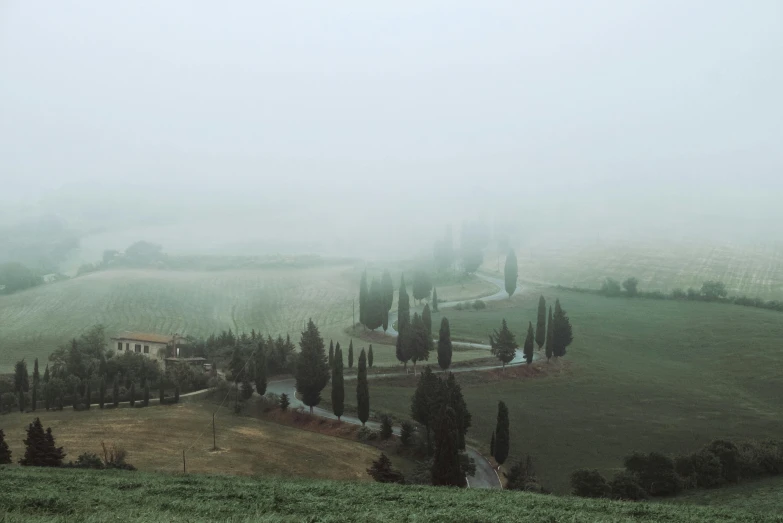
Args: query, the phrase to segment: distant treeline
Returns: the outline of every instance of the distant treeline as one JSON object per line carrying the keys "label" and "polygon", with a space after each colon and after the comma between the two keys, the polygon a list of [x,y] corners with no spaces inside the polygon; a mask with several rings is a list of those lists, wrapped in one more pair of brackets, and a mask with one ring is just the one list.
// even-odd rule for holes
{"label": "distant treeline", "polygon": [[611,278],[607,278],[600,289],[594,289],[579,287],[559,285],[555,288],[575,292],[599,295],[610,297],[645,298],[649,299],[695,301],[724,303],[778,311],[783,313],[783,301],[775,300],[764,300],[758,297],[752,298],[745,296],[729,296],[724,283],[712,280],[704,282],[701,288],[675,289],[669,293],[658,291],[642,291],[638,289],[638,281],[635,277],[627,279],[622,284]]}
{"label": "distant treeline", "polygon": [[14,262],[30,268],[36,274],[41,275],[58,272],[60,265],[79,244],[79,238],[76,232],[68,228],[64,221],[53,217],[44,217],[37,219],[22,221],[12,225],[0,225],[0,264]]}
{"label": "distant treeline", "polygon": [[131,245],[123,252],[115,250],[105,250],[100,262],[84,264],[78,268],[77,276],[108,269],[119,268],[146,268],[176,270],[225,270],[279,268],[305,268],[349,263],[354,260],[343,258],[323,258],[317,255],[293,255],[289,256],[279,255],[254,256],[192,255],[170,255],[163,252],[162,246],[144,241],[140,241]]}

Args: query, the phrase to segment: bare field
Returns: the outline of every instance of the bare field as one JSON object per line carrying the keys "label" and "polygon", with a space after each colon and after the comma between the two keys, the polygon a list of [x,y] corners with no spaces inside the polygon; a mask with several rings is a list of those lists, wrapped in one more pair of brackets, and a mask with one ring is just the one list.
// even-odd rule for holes
{"label": "bare field", "polygon": [[[635,275],[640,281],[640,289],[668,292],[676,288],[700,287],[705,280],[718,280],[725,283],[730,294],[769,299],[783,299],[783,246],[770,244],[749,246],[734,245],[659,243],[617,243],[565,248],[534,247],[517,249],[520,280],[536,283],[598,288],[606,276],[621,280]],[[490,273],[497,273],[497,263],[487,263],[483,268]]]}

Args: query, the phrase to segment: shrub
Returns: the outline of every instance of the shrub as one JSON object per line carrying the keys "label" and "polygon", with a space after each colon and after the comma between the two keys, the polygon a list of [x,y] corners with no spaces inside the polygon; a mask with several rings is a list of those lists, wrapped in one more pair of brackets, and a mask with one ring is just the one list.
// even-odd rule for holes
{"label": "shrub", "polygon": [[368,473],[375,481],[383,483],[393,483],[404,484],[405,482],[404,477],[400,471],[393,469],[390,459],[382,452],[377,460],[373,460],[372,465],[367,471]]}
{"label": "shrub", "polygon": [[381,440],[387,440],[392,437],[393,433],[393,427],[391,417],[385,414],[381,416],[381,424],[379,433]]}
{"label": "shrub", "polygon": [[472,305],[472,307],[476,310],[481,310],[486,308],[486,304],[484,301],[480,300],[475,300]]}
{"label": "shrub", "polygon": [[722,472],[722,468],[720,460],[718,456],[705,449],[692,455],[690,458],[693,468],[693,478],[695,481],[695,486],[699,488],[709,488],[719,486],[725,482]]}
{"label": "shrub", "polygon": [[572,473],[570,480],[573,494],[581,497],[598,498],[609,497],[611,493],[611,489],[605,478],[602,476],[598,470],[581,469]]}
{"label": "shrub", "polygon": [[611,490],[611,497],[616,500],[635,501],[645,500],[649,497],[646,492],[639,484],[637,478],[632,474],[624,471],[619,473],[610,481],[609,486]]}
{"label": "shrub", "polygon": [[717,456],[720,461],[723,479],[728,482],[737,482],[740,476],[739,465],[739,451],[736,445],[730,441],[722,440],[716,440],[707,445],[705,450]]}
{"label": "shrub", "polygon": [[672,459],[660,453],[652,452],[646,455],[639,453],[635,453],[625,458],[624,465],[627,471],[635,475],[643,489],[652,496],[665,496],[675,494],[681,490],[682,486],[681,480],[674,470],[674,463]]}
{"label": "shrub", "polygon": [[68,466],[73,468],[94,469],[101,470],[99,469],[104,469],[104,463],[100,457],[93,453],[84,453],[79,456],[75,462],[71,462]]}
{"label": "shrub", "polygon": [[687,294],[686,293],[683,289],[679,288],[673,290],[671,295],[673,299],[681,300],[687,298]]}
{"label": "shrub", "polygon": [[503,474],[507,479],[506,489],[531,492],[543,492],[544,490],[541,486],[535,473],[531,456],[527,455],[523,460],[519,461],[510,468],[509,472]]}
{"label": "shrub", "polygon": [[610,297],[616,297],[621,295],[622,291],[620,283],[612,278],[606,278],[603,283],[600,292],[604,295]]}
{"label": "shrub", "polygon": [[105,469],[113,469],[128,470],[133,471],[137,469],[126,461],[127,455],[126,449],[112,445],[109,449],[104,442],[101,442],[104,456],[103,459]]}
{"label": "shrub", "polygon": [[458,303],[457,303],[454,308],[458,311],[462,311],[464,308],[464,306],[462,302]]}
{"label": "shrub", "polygon": [[378,433],[372,430],[365,426],[363,426],[358,430],[357,435],[357,439],[360,441],[373,441],[378,439]]}
{"label": "shrub", "polygon": [[282,411],[286,411],[289,407],[290,403],[288,396],[286,393],[282,393],[280,397],[280,407]]}
{"label": "shrub", "polygon": [[744,442],[738,445],[739,456],[738,461],[740,476],[746,478],[756,478],[765,475],[775,475],[783,473],[783,441],[767,440],[765,441],[752,441]]}
{"label": "shrub", "polygon": [[401,423],[400,440],[401,444],[405,447],[409,447],[413,442],[414,435],[415,429],[413,424],[409,421],[405,421]]}

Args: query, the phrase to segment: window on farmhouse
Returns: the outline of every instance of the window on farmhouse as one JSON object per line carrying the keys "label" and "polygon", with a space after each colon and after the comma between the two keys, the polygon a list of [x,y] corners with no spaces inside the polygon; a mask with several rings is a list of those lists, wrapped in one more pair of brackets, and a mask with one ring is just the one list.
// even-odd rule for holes
{"label": "window on farmhouse", "polygon": [[117,349],[118,351],[122,351],[122,342],[118,342],[117,345]]}
{"label": "window on farmhouse", "polygon": [[149,353],[149,345],[145,345],[144,348],[144,353],[147,354]]}
{"label": "window on farmhouse", "polygon": [[126,343],[125,346],[126,351],[129,351],[130,350],[129,345],[129,343]]}
{"label": "window on farmhouse", "polygon": [[140,353],[141,351],[141,344],[135,344],[135,351],[136,353]]}

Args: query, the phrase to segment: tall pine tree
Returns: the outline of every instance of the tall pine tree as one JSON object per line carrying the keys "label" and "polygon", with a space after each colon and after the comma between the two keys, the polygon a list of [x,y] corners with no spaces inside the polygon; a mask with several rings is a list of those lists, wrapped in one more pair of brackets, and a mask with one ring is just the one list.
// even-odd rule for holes
{"label": "tall pine tree", "polygon": [[411,418],[425,427],[428,451],[432,448],[431,443],[431,432],[433,428],[433,424],[434,416],[433,409],[439,388],[438,378],[433,373],[429,366],[426,366],[420,376],[411,403]]}
{"label": "tall pine tree", "polygon": [[33,384],[36,385],[40,382],[40,376],[38,358],[35,358],[34,363],[34,368],[32,377],[33,379]]}
{"label": "tall pine tree", "polygon": [[504,270],[505,289],[510,298],[513,295],[517,287],[518,273],[518,267],[517,258],[513,249],[509,249],[509,252],[506,258]]}
{"label": "tall pine tree", "polygon": [[422,315],[422,320],[430,338],[432,337],[432,322],[431,311],[429,305],[430,304],[426,304],[423,310]]}
{"label": "tall pine tree", "polygon": [[547,332],[545,347],[545,353],[548,363],[553,355],[553,317],[552,308],[550,305],[548,313]]}
{"label": "tall pine tree", "polygon": [[396,342],[396,357],[404,366],[407,373],[407,363],[411,357],[408,340],[409,336],[410,316],[410,307],[409,296],[407,293],[404,275],[402,275],[400,287],[399,291],[398,304],[397,328],[398,334]]}
{"label": "tall pine tree", "polygon": [[373,367],[374,359],[373,348],[371,343],[369,347],[367,356],[368,368],[372,368]]}
{"label": "tall pine tree", "polygon": [[362,349],[359,356],[358,365],[357,394],[357,418],[361,421],[363,426],[369,418],[370,402],[367,372],[366,352]]}
{"label": "tall pine tree", "polygon": [[433,486],[443,486],[464,487],[466,482],[465,474],[462,468],[457,440],[457,430],[454,410],[450,407],[444,406],[439,414],[436,429],[436,440],[435,452],[431,472],[431,481]]}
{"label": "tall pine tree", "polygon": [[267,387],[267,373],[266,352],[263,347],[263,337],[255,354],[255,364],[254,375],[256,392],[261,396],[265,395]]}
{"label": "tall pine tree", "polygon": [[508,457],[510,446],[509,419],[507,406],[503,401],[499,401],[495,434],[495,439],[494,452],[493,456],[498,465],[502,465]]}
{"label": "tall pine tree", "polygon": [[431,300],[432,304],[432,311],[435,312],[439,312],[437,290],[434,286]]}
{"label": "tall pine tree", "polygon": [[553,319],[553,353],[556,358],[565,356],[567,347],[571,344],[573,340],[572,327],[566,313],[562,308],[558,299],[556,301]]}
{"label": "tall pine tree", "polygon": [[344,412],[344,399],[345,393],[344,389],[343,366],[343,358],[339,343],[335,351],[334,362],[332,369],[332,382],[331,397],[333,412],[339,421]]}
{"label": "tall pine tree", "polygon": [[450,336],[450,326],[447,318],[443,317],[441,321],[441,324],[439,332],[438,347],[437,349],[438,353],[438,363],[442,370],[446,370],[451,366],[453,348]]}
{"label": "tall pine tree", "polygon": [[332,367],[334,360],[334,345],[333,340],[330,340],[330,343],[328,357],[328,364],[330,368]]}
{"label": "tall pine tree", "polygon": [[429,354],[432,347],[432,339],[418,313],[414,313],[413,319],[410,328],[410,340],[411,360],[413,363],[414,376],[416,372],[416,362],[428,360]]}
{"label": "tall pine tree", "polygon": [[369,290],[367,282],[367,275],[366,271],[367,270],[363,271],[360,283],[359,304],[360,323],[365,326],[367,325],[367,321],[366,317],[368,309]]}
{"label": "tall pine tree", "polygon": [[505,319],[503,319],[500,331],[495,330],[493,334],[490,334],[491,353],[498,358],[502,363],[504,369],[506,364],[512,361],[516,354],[517,345],[514,334],[509,330]]}
{"label": "tall pine tree", "polygon": [[297,363],[296,382],[297,392],[301,394],[303,403],[309,407],[311,415],[315,406],[319,405],[321,398],[320,393],[329,381],[329,370],[323,340],[315,323],[310,319],[307,325],[306,330],[302,332],[300,342],[300,352]]}
{"label": "tall pine tree", "polygon": [[535,332],[535,340],[539,350],[544,346],[546,339],[547,320],[546,316],[547,314],[546,303],[542,294],[539,299],[538,307],[536,331]]}
{"label": "tall pine tree", "polygon": [[527,364],[531,364],[533,360],[534,350],[535,349],[534,330],[531,322],[529,322],[529,326],[524,344],[524,356]]}
{"label": "tall pine tree", "polygon": [[24,457],[18,462],[23,466],[56,467],[61,467],[65,454],[61,447],[56,447],[54,439],[50,427],[45,432],[38,417],[27,427],[27,436],[24,442],[26,447]]}
{"label": "tall pine tree", "polygon": [[348,356],[348,368],[353,368],[354,358],[354,353],[352,339],[351,339],[349,343]]}
{"label": "tall pine tree", "polygon": [[387,314],[391,309],[393,304],[394,288],[392,279],[390,274],[388,270],[385,270],[382,276],[381,283],[381,287],[384,307]]}

